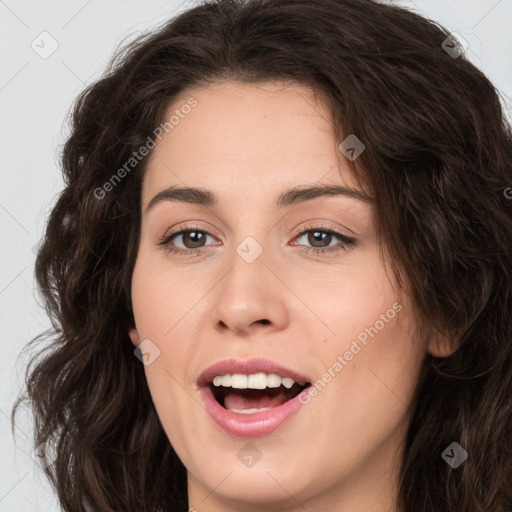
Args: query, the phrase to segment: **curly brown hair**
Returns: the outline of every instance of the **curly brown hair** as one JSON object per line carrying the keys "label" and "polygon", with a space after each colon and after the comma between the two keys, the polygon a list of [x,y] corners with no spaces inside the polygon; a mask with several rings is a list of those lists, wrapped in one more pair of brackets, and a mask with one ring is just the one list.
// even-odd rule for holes
{"label": "curly brown hair", "polygon": [[[401,285],[408,283],[424,336],[440,331],[459,348],[446,358],[425,357],[401,468],[399,507],[402,512],[511,512],[512,504],[512,202],[504,192],[512,183],[512,135],[494,85],[462,55],[455,58],[441,46],[451,34],[438,24],[405,9],[371,0],[210,0],[197,5],[118,50],[101,79],[86,88],[77,99],[72,112],[72,131],[63,148],[62,163],[65,186],[52,210],[35,265],[37,283],[53,328],[30,342],[25,350],[38,340],[52,340],[33,357],[25,373],[27,394],[17,399],[11,417],[14,432],[16,409],[29,398],[35,421],[34,444],[52,443],[57,459],[44,470],[64,510],[71,512],[91,510],[132,512],[187,509],[187,473],[162,428],[149,393],[143,366],[135,356],[127,331],[134,326],[130,289],[140,230],[140,200],[142,177],[151,151],[102,194],[106,183],[155,133],[173,99],[191,88],[226,79],[249,83],[278,80],[307,84],[327,101],[338,141],[355,132],[367,147],[352,170],[373,196],[378,233],[392,256]],[[440,455],[455,440],[469,452],[469,459],[454,471]]]}

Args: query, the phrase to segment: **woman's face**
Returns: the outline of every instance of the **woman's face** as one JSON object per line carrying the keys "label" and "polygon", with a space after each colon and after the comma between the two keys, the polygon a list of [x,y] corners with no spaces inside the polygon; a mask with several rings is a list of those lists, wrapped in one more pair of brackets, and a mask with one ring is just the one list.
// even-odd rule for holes
{"label": "woman's face", "polygon": [[[129,332],[132,341],[143,353],[148,386],[164,430],[189,473],[189,504],[200,512],[223,510],[272,510],[287,503],[289,510],[342,510],[384,510],[393,500],[391,487],[409,419],[409,408],[427,346],[414,339],[411,304],[398,300],[390,266],[380,260],[371,202],[358,192],[342,193],[344,189],[357,190],[350,172],[350,162],[339,151],[326,110],[307,87],[271,84],[249,85],[227,82],[192,91],[173,104],[168,116],[177,115],[154,149],[143,183],[140,245],[131,286],[136,328]],[[301,188],[337,186],[339,194],[297,193]],[[204,194],[180,191],[199,188]],[[297,396],[304,383],[312,384]]]}

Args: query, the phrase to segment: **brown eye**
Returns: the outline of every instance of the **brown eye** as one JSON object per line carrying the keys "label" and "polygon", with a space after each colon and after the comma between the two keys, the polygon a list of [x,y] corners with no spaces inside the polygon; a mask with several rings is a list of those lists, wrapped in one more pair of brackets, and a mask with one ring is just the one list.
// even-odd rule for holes
{"label": "brown eye", "polygon": [[209,246],[206,243],[207,236],[213,239],[215,238],[207,232],[199,229],[194,226],[187,226],[186,229],[179,230],[164,236],[158,244],[166,249],[170,253],[186,256],[202,252]]}
{"label": "brown eye", "polygon": [[[306,242],[310,244],[313,247],[304,247],[304,251],[320,255],[328,253],[334,253],[348,248],[356,244],[356,240],[333,229],[322,229],[319,227],[303,230],[296,238],[299,240],[304,237],[306,237]],[[334,239],[337,238],[342,241],[336,245],[330,246],[330,242]],[[301,244],[293,244],[296,245],[303,245]]]}
{"label": "brown eye", "polygon": [[[309,243],[316,247],[327,247],[332,239],[333,235],[330,233],[324,231],[320,231],[309,231],[307,239]],[[315,245],[319,243],[321,245]],[[327,242],[327,245],[324,243]]]}
{"label": "brown eye", "polygon": [[206,238],[206,233],[201,231],[184,230],[177,233],[173,235],[169,240],[169,242],[180,235],[184,244],[186,248],[193,249],[203,246]]}

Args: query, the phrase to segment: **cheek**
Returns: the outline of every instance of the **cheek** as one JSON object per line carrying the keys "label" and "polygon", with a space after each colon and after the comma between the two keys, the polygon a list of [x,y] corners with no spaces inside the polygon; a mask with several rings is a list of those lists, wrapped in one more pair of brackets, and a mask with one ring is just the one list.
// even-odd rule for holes
{"label": "cheek", "polygon": [[[397,301],[397,294],[378,255],[367,249],[348,259],[346,263],[323,271],[306,273],[298,277],[289,276],[294,284],[293,289],[297,296],[304,299],[308,317],[312,311],[323,326],[315,320],[315,326],[321,328],[331,347],[335,345],[340,350],[358,336],[365,338],[365,329],[370,328],[377,322],[379,330],[390,331],[390,319],[396,316],[393,306]],[[389,312],[385,319],[389,322],[382,325],[381,316]]]}
{"label": "cheek", "polygon": [[166,278],[155,265],[146,265],[143,257],[135,267],[132,282],[132,301],[135,320],[138,333],[141,340],[149,339],[158,347],[159,355],[153,364],[145,367],[149,387],[160,386],[160,382],[167,386],[173,383],[173,376],[182,383],[186,376],[187,361],[193,349],[190,341],[193,335],[190,329],[191,308],[198,300],[190,289],[181,285],[176,279]]}
{"label": "cheek", "polygon": [[[318,424],[312,425],[310,429],[320,429],[324,435],[315,439],[318,445],[314,448],[320,453],[331,453],[332,463],[340,473],[348,477],[369,454],[379,452],[381,446],[400,432],[405,435],[409,412],[409,407],[415,391],[421,365],[422,350],[403,328],[403,322],[395,317],[378,332],[368,336],[365,345],[352,336],[339,336],[337,345],[331,345],[329,353],[322,354],[327,370],[314,385],[319,391],[306,407],[311,407],[317,412]],[[384,459],[392,460],[394,453],[384,453],[380,452]],[[335,441],[340,450],[332,452],[332,446]],[[324,475],[328,480],[331,475]]]}
{"label": "cheek", "polygon": [[131,294],[134,314],[139,334],[146,337],[166,340],[171,338],[176,325],[199,300],[204,292],[193,281],[193,276],[185,271],[181,271],[171,267],[162,256],[143,248],[140,252],[133,273]]}
{"label": "cheek", "polygon": [[384,438],[392,433],[407,412],[407,407],[414,394],[425,349],[415,337],[412,320],[412,309],[405,292],[399,303],[397,291],[388,277],[392,275],[390,269],[386,271],[377,254],[335,274],[332,279],[323,282],[322,293],[310,293],[315,289],[310,281],[303,283],[303,294],[309,289],[308,297],[311,302],[316,297],[316,307],[322,320],[330,329],[330,333],[318,341],[311,356],[319,356],[326,370],[316,383],[318,394],[310,399],[320,411],[329,411],[329,425],[323,423],[322,428],[329,432],[325,439],[343,438],[354,441],[345,444],[344,457],[356,463],[362,444],[377,445]]}
{"label": "cheek", "polygon": [[151,364],[144,367],[148,386],[154,404],[163,426],[171,442],[181,444],[189,434],[184,427],[182,418],[187,418],[190,411],[190,395],[183,387],[191,380],[187,369],[196,349],[189,341],[195,337],[191,330],[195,324],[190,322],[193,315],[193,306],[198,303],[202,291],[188,284],[185,276],[174,270],[172,275],[166,276],[170,269],[161,265],[147,253],[141,252],[135,266],[132,279],[132,302],[136,326],[141,341],[151,340],[158,355]]}
{"label": "cheek", "polygon": [[349,404],[350,410],[359,411],[362,416],[368,415],[375,419],[395,414],[401,416],[414,391],[426,348],[414,337],[414,326],[411,320],[411,306],[405,295],[399,303],[397,295],[385,274],[379,275],[376,271],[374,275],[368,274],[368,280],[359,280],[356,288],[351,293],[347,293],[347,298],[340,307],[336,323],[332,317],[332,324],[336,333],[330,348],[327,368],[331,367],[337,362],[338,375],[343,375],[343,379],[338,379],[334,387],[338,387],[337,393],[341,400]]}

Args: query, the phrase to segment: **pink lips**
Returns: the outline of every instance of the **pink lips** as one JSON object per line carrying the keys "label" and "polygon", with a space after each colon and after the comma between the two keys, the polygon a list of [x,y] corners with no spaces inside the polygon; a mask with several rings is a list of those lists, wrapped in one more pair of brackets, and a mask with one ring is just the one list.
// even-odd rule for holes
{"label": "pink lips", "polygon": [[283,377],[289,377],[298,383],[312,382],[309,378],[273,361],[262,359],[241,360],[227,359],[216,363],[205,370],[199,377],[197,381],[198,390],[205,404],[206,410],[218,426],[229,435],[246,438],[267,436],[280,427],[300,409],[302,404],[299,400],[300,394],[281,405],[259,412],[251,414],[242,414],[231,411],[221,406],[215,399],[209,385],[215,376],[220,375],[237,373],[247,375],[257,373],[273,373]]}

